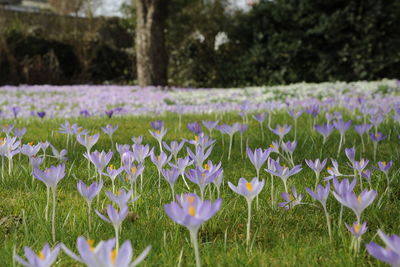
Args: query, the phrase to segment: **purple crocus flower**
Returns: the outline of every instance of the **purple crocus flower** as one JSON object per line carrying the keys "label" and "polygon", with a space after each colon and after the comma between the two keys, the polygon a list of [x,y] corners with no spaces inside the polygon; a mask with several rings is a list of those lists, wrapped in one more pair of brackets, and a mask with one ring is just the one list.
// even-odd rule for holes
{"label": "purple crocus flower", "polygon": [[310,189],[311,188],[306,187],[306,190],[310,196],[321,203],[323,207],[326,207],[326,203],[330,192],[330,183],[328,182],[326,187],[321,186],[323,185],[319,185],[318,184],[317,189],[315,192]]}
{"label": "purple crocus flower", "polygon": [[362,124],[360,125],[354,125],[354,128],[357,133],[361,136],[364,135],[364,134],[369,132],[372,127],[372,125],[370,124]]}
{"label": "purple crocus flower", "polygon": [[245,197],[248,202],[252,202],[253,199],[260,193],[264,186],[265,182],[265,180],[263,180],[259,181],[257,177],[255,177],[249,182],[244,178],[240,178],[237,186],[234,185],[230,182],[228,182],[228,186],[236,193]]}
{"label": "purple crocus flower", "polygon": [[297,190],[296,190],[295,186],[292,186],[292,194],[290,194],[286,192],[281,193],[281,197],[284,199],[284,202],[282,202],[278,203],[278,206],[281,207],[285,208],[287,210],[292,208],[300,204],[303,198],[303,194],[297,194]]}
{"label": "purple crocus flower", "polygon": [[32,167],[32,169],[39,168],[42,164],[44,160],[44,158],[43,157],[39,157],[33,156],[29,158],[29,162]]}
{"label": "purple crocus flower", "polygon": [[161,172],[166,181],[168,182],[171,188],[172,194],[172,198],[174,198],[174,186],[180,174],[179,169],[172,167],[174,168],[168,169],[162,169]]}
{"label": "purple crocus flower", "polygon": [[367,231],[368,227],[366,226],[367,224],[365,221],[363,224],[357,223],[359,222],[354,222],[351,226],[346,224],[345,225],[346,227],[354,237],[358,238],[360,237]]}
{"label": "purple crocus flower", "polygon": [[338,195],[342,196],[349,192],[352,192],[356,185],[356,178],[353,179],[351,183],[350,183],[348,179],[343,179],[340,183],[336,177],[333,178],[333,183],[335,191]]}
{"label": "purple crocus flower", "polygon": [[33,172],[34,177],[43,182],[49,187],[55,190],[59,181],[64,178],[65,174],[65,164],[60,164],[62,165],[52,166],[44,171],[42,171],[39,169],[34,169]]}
{"label": "purple crocus flower", "polygon": [[128,240],[123,243],[120,249],[118,249],[118,244],[116,247],[116,240],[114,239],[99,242],[97,246],[93,248],[93,240],[87,240],[83,237],[78,237],[77,242],[77,249],[80,255],[78,256],[64,245],[62,244],[62,248],[67,255],[73,259],[79,262],[84,264],[89,267],[132,267],[136,266],[143,261],[151,250],[151,246],[148,246],[132,263],[132,256],[133,254],[131,242]]}
{"label": "purple crocus flower", "polygon": [[353,164],[353,168],[359,172],[361,175],[361,173],[367,166],[369,162],[369,160],[361,159],[362,160],[358,161],[355,160]]}
{"label": "purple crocus flower", "polygon": [[27,130],[26,128],[15,128],[14,130],[14,134],[20,141],[25,134],[26,134]]}
{"label": "purple crocus flower", "polygon": [[107,191],[106,194],[107,196],[110,200],[118,205],[120,209],[121,209],[126,206],[130,203],[135,201],[140,197],[137,197],[131,200],[133,192],[133,190],[125,191],[125,189],[121,188],[116,192],[118,193],[114,194],[110,191]]}
{"label": "purple crocus flower", "polygon": [[366,179],[370,184],[371,180],[372,171],[371,173],[371,171],[367,169],[368,170],[364,170],[361,172],[361,176]]}
{"label": "purple crocus flower", "polygon": [[89,117],[90,116],[90,112],[87,110],[85,109],[80,111],[80,115],[84,117]]}
{"label": "purple crocus flower", "polygon": [[77,183],[77,189],[81,196],[85,198],[89,205],[90,207],[90,204],[94,198],[96,196],[99,194],[103,186],[103,182],[101,179],[100,183],[95,182],[88,186],[81,180]]}
{"label": "purple crocus flower", "polygon": [[282,140],[285,135],[291,130],[292,126],[289,125],[289,126],[285,124],[286,125],[280,126],[282,125],[278,124],[275,129],[270,128],[271,131],[275,134],[279,136],[280,140]]}
{"label": "purple crocus flower", "polygon": [[354,166],[355,158],[355,148],[353,147],[351,148],[346,148],[345,151],[346,156],[352,165],[353,166]]}
{"label": "purple crocus flower", "polygon": [[194,122],[192,123],[188,123],[187,126],[188,130],[195,134],[196,135],[200,134],[202,132],[201,127],[201,126],[198,122]]}
{"label": "purple crocus flower", "polygon": [[335,192],[333,192],[334,195],[337,200],[343,205],[353,210],[357,218],[357,222],[361,222],[361,215],[365,208],[367,208],[374,200],[377,194],[378,193],[374,190],[363,190],[359,196],[358,196],[353,192],[348,192],[342,195],[340,195]]}
{"label": "purple crocus flower", "polygon": [[387,162],[385,161],[380,161],[382,162],[378,162],[378,166],[379,170],[383,172],[384,173],[386,174],[384,175],[388,175],[388,173],[392,166],[392,161]]}
{"label": "purple crocus flower", "polygon": [[269,156],[270,152],[270,149],[262,150],[264,149],[259,148],[254,150],[254,152],[249,148],[247,148],[247,155],[249,159],[255,168],[256,170],[257,176],[259,179],[259,173],[262,166],[267,160]]}
{"label": "purple crocus flower", "polygon": [[317,104],[313,105],[311,105],[305,108],[305,111],[313,117],[316,118],[318,115],[320,111],[320,106]]}
{"label": "purple crocus flower", "polygon": [[79,133],[76,137],[78,142],[86,148],[87,152],[90,152],[91,148],[98,142],[100,135],[98,134],[91,135],[85,134],[86,135],[80,134]]}
{"label": "purple crocus flower", "polygon": [[306,164],[317,174],[319,175],[320,173],[324,168],[326,164],[327,160],[328,159],[324,159],[321,163],[320,159],[316,159],[315,161],[305,159]]}
{"label": "purple crocus flower", "polygon": [[166,150],[172,154],[176,162],[177,156],[179,152],[183,147],[185,143],[185,141],[184,140],[179,143],[176,141],[172,141],[169,146],[166,142],[163,142],[163,145]]}
{"label": "purple crocus flower", "polygon": [[161,170],[164,166],[166,164],[171,160],[171,154],[168,158],[168,156],[165,152],[161,152],[159,156],[156,156],[155,153],[151,153],[150,156],[151,160],[153,163],[157,168],[160,173],[161,171]]}
{"label": "purple crocus flower", "polygon": [[179,170],[180,175],[183,175],[187,167],[193,164],[193,162],[188,156],[184,158],[178,158],[176,164],[169,163],[170,166]]}
{"label": "purple crocus flower", "polygon": [[323,136],[323,143],[325,143],[327,139],[331,134],[334,128],[334,126],[330,124],[324,123],[326,124],[320,125],[316,125],[314,126],[315,130]]}
{"label": "purple crocus flower", "polygon": [[85,153],[84,156],[92,162],[95,166],[100,175],[103,171],[110,161],[113,155],[113,151],[112,153],[111,151],[107,153],[103,151],[100,152],[96,150],[96,151],[93,152],[89,154]]}
{"label": "purple crocus flower", "polygon": [[336,160],[332,159],[331,160],[332,166],[327,167],[327,172],[331,175],[323,179],[326,181],[328,181],[335,177],[343,176],[344,175],[340,173],[338,164]]}
{"label": "purple crocus flower", "polygon": [[59,161],[66,161],[67,159],[66,154],[67,156],[67,150],[65,149],[61,149],[63,150],[59,151],[53,146],[51,146],[53,156],[51,157],[53,157]]}
{"label": "purple crocus flower", "polygon": [[20,151],[23,154],[29,157],[35,156],[39,151],[40,149],[40,145],[38,144],[34,146],[32,143],[30,143],[22,145],[22,147]]}
{"label": "purple crocus flower", "polygon": [[150,122],[151,127],[155,130],[157,131],[158,129],[158,131],[162,129],[164,126],[164,122],[161,120],[157,120],[153,122]]}
{"label": "purple crocus flower", "polygon": [[257,122],[262,123],[265,121],[266,117],[266,112],[262,112],[264,113],[258,113],[254,115],[253,116],[253,117]]}
{"label": "purple crocus flower", "polygon": [[200,167],[203,166],[203,162],[209,157],[211,153],[213,148],[212,146],[206,150],[199,146],[198,145],[195,149],[195,154],[188,146],[187,148],[187,152],[191,160],[192,160],[195,162],[196,166]]}
{"label": "purple crocus flower", "polygon": [[280,177],[283,182],[285,187],[285,191],[288,192],[287,187],[287,181],[289,177],[296,174],[302,170],[301,165],[297,165],[290,169],[289,168],[285,166],[281,166],[278,161],[275,161],[274,163],[275,171],[270,169],[266,169],[264,170],[271,174],[273,174],[272,175]]}
{"label": "purple crocus flower", "polygon": [[58,244],[52,250],[48,244],[45,244],[42,250],[37,254],[30,248],[28,247],[24,247],[24,252],[26,259],[26,260],[17,255],[14,256],[16,261],[20,264],[26,267],[49,267],[53,265],[53,264],[56,260],[60,251],[61,246],[62,245]]}
{"label": "purple crocus flower", "polygon": [[180,170],[174,167],[170,169],[162,169],[161,172],[166,181],[170,184],[171,187],[173,187],[178,178],[180,174]]}
{"label": "purple crocus flower", "polygon": [[302,110],[288,110],[288,114],[295,120],[296,120],[302,115],[304,111]]}
{"label": "purple crocus flower", "polygon": [[375,133],[370,133],[370,136],[373,141],[377,143],[381,141],[386,139],[387,137],[388,136],[384,136],[383,133],[379,132]]}
{"label": "purple crocus flower", "polygon": [[105,216],[99,212],[100,211],[95,210],[96,214],[103,220],[113,225],[114,227],[119,228],[123,221],[126,217],[128,214],[128,208],[126,205],[121,208],[120,211],[116,210],[112,205],[108,205],[107,208],[107,213],[108,217]]}
{"label": "purple crocus flower", "polygon": [[329,237],[332,238],[331,226],[329,214],[326,205],[326,203],[330,193],[330,183],[328,182],[325,188],[321,185],[318,185],[316,190],[315,192],[310,189],[311,188],[306,187],[306,190],[311,197],[320,202],[323,207],[326,218],[327,225]]}
{"label": "purple crocus flower", "polygon": [[188,140],[184,139],[184,141],[188,143],[193,145],[203,147],[201,148],[205,149],[209,147],[214,144],[216,140],[215,139],[211,139],[203,133],[201,133],[197,136],[195,136],[194,140]]}
{"label": "purple crocus flower", "polygon": [[373,242],[366,245],[366,247],[369,253],[370,254],[377,259],[387,263],[391,265],[392,267],[396,267],[400,266],[400,237],[397,235],[388,236],[382,231],[378,229],[378,234],[385,244],[386,248],[380,246]]}
{"label": "purple crocus flower", "polygon": [[172,220],[181,225],[186,227],[191,232],[197,233],[198,230],[203,223],[208,220],[215,215],[215,213],[221,208],[222,199],[217,199],[213,204],[208,200],[203,201],[195,194],[184,194],[180,196],[178,194],[176,197],[177,201],[165,205],[164,208],[166,213]]}
{"label": "purple crocus flower", "polygon": [[292,155],[297,146],[297,141],[288,141],[286,142],[282,142],[281,146],[282,150],[290,154],[291,155]]}
{"label": "purple crocus flower", "polygon": [[106,134],[111,137],[118,128],[118,125],[113,126],[112,124],[108,124],[104,127],[101,127],[101,130]]}
{"label": "purple crocus flower", "polygon": [[46,113],[47,112],[42,111],[41,112],[37,112],[38,117],[42,119],[45,117]]}
{"label": "purple crocus flower", "polygon": [[6,124],[2,126],[2,133],[3,131],[6,135],[7,136],[8,136],[12,133],[14,126],[10,124]]}
{"label": "purple crocus flower", "polygon": [[206,186],[214,181],[218,175],[218,171],[216,172],[211,172],[208,170],[204,169],[201,167],[196,167],[195,169],[191,169],[187,172],[186,173],[186,177],[191,181],[199,186],[202,198],[203,200],[204,198],[204,191]]}
{"label": "purple crocus flower", "polygon": [[11,107],[13,108],[11,109],[15,119],[16,119],[18,115],[21,110],[21,108],[17,106],[13,106],[15,107]]}
{"label": "purple crocus flower", "polygon": [[210,134],[211,135],[214,128],[218,125],[219,121],[220,120],[214,121],[204,121],[203,119],[202,123],[208,130]]}
{"label": "purple crocus flower", "polygon": [[350,120],[346,122],[342,119],[340,119],[338,120],[333,122],[334,127],[339,131],[341,135],[344,135],[347,130],[348,130],[352,123],[352,120]]}
{"label": "purple crocus flower", "polygon": [[105,111],[106,116],[110,119],[111,119],[114,113],[114,110],[107,110],[109,111]]}
{"label": "purple crocus flower", "polygon": [[136,136],[132,137],[132,142],[136,145],[141,145],[141,144],[143,140],[143,136],[134,137]]}
{"label": "purple crocus flower", "polygon": [[132,147],[132,150],[134,157],[139,163],[144,164],[145,159],[153,153],[153,147],[150,151],[150,146],[148,145],[138,145],[134,144]]}

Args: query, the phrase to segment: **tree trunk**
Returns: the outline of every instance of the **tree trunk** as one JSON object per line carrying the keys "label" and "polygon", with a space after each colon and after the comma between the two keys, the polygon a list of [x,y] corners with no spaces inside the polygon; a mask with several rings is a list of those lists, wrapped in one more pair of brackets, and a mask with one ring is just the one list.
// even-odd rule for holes
{"label": "tree trunk", "polygon": [[167,85],[167,55],[165,47],[165,39],[164,32],[166,27],[167,9],[169,0],[135,0],[136,2],[137,15],[136,38],[137,73],[138,77],[139,86],[149,86],[147,85],[162,86]]}

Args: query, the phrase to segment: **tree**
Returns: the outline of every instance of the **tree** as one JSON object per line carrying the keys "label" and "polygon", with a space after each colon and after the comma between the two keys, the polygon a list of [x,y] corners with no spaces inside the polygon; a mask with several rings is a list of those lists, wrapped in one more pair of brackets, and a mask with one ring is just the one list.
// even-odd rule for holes
{"label": "tree", "polygon": [[167,85],[167,68],[168,60],[165,45],[165,36],[167,13],[169,0],[134,0],[136,5],[136,44],[137,70],[138,82],[140,86],[149,86],[147,85],[163,86]]}

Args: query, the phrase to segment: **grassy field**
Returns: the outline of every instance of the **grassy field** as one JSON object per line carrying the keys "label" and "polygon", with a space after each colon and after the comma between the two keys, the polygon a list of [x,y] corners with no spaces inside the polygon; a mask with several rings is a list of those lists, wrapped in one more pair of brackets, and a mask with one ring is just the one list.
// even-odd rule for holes
{"label": "grassy field", "polygon": [[[289,186],[295,185],[298,191],[304,194],[304,204],[287,211],[283,208],[271,207],[270,192],[270,175],[263,170],[259,176],[267,182],[259,197],[258,207],[253,203],[250,253],[246,247],[246,232],[247,206],[244,198],[234,193],[227,185],[228,180],[236,184],[240,177],[251,178],[256,175],[255,170],[245,154],[241,154],[239,134],[235,135],[231,160],[227,159],[228,136],[224,136],[225,147],[223,147],[220,133],[214,130],[212,138],[217,140],[210,158],[214,163],[222,162],[225,181],[221,189],[222,208],[216,215],[203,225],[199,232],[200,250],[203,266],[375,266],[384,265],[368,255],[364,245],[372,241],[383,244],[375,234],[379,228],[390,234],[399,234],[400,202],[400,183],[398,178],[399,138],[399,126],[389,118],[378,129],[389,137],[378,145],[377,161],[393,161],[394,165],[390,172],[393,179],[390,199],[384,197],[382,209],[376,206],[377,200],[364,211],[362,220],[367,221],[368,231],[364,236],[359,254],[355,256],[350,249],[351,235],[344,225],[338,226],[340,203],[330,194],[327,206],[331,216],[333,228],[333,240],[329,239],[323,209],[305,192],[305,187],[313,187],[315,182],[314,172],[305,164],[304,159],[335,158],[339,141],[339,133],[335,131],[323,146],[321,136],[310,127],[312,118],[304,113],[299,120],[297,132],[298,146],[294,153],[294,163],[302,164],[303,170],[289,179]],[[164,204],[171,202],[171,192],[168,183],[163,180],[159,191],[157,169],[147,158],[144,174],[144,188],[140,198],[130,210],[136,215],[123,222],[120,240],[131,240],[136,256],[146,247],[152,244],[152,250],[141,266],[194,266],[194,256],[187,230],[167,217],[164,211]],[[39,251],[47,241],[52,245],[50,221],[44,221],[44,210],[46,202],[46,188],[41,181],[33,180],[29,172],[27,156],[22,155],[20,161],[17,154],[14,159],[14,170],[11,176],[6,173],[0,187],[0,266],[14,266],[13,251],[23,256],[23,246],[29,246]],[[57,131],[64,119],[23,119],[4,123],[13,123],[17,127],[26,127],[28,131],[22,142],[50,141],[57,149],[67,148],[68,152],[67,175],[59,184],[57,191],[58,195],[56,225],[57,240],[76,251],[76,238],[82,235],[97,242],[115,237],[113,227],[93,213],[92,231],[88,233],[86,201],[77,193],[76,184],[80,179],[86,182],[95,181],[87,175],[87,162],[83,155],[85,148],[75,141],[66,148],[66,136]],[[182,117],[182,128],[178,130],[178,119],[175,114],[158,117],[115,117],[111,119],[97,118],[70,119],[95,134],[108,123],[117,124],[119,128],[114,135],[114,142],[121,144],[132,144],[131,137],[143,135],[145,143],[155,147],[155,151],[159,152],[157,141],[149,135],[150,122],[161,118],[169,130],[164,140],[168,142],[182,138],[193,139],[194,135],[186,129],[185,125],[190,122],[216,119],[216,115],[186,115]],[[262,143],[259,124],[250,118],[249,128],[244,135],[244,140],[250,148],[266,148],[278,138],[265,126],[265,141]],[[359,160],[361,148],[360,138],[353,128],[346,133],[346,142],[343,148],[355,146]],[[385,177],[380,171],[372,169],[372,185],[380,194],[385,188]],[[93,207],[101,210],[110,202],[104,193],[111,188],[111,182],[104,176],[105,186],[101,193],[99,207],[95,201]],[[285,111],[272,116],[272,126],[285,123],[293,125],[293,120]],[[106,135],[102,134],[99,141],[92,150],[111,150],[110,141]],[[55,266],[81,266],[61,252]],[[338,160],[341,173],[352,173],[343,149]],[[219,117],[223,123],[241,122],[240,115],[229,113]],[[345,207],[343,221],[351,225],[356,219],[352,211]],[[282,200],[278,195],[285,190],[281,180],[275,176],[275,190],[278,200]],[[366,151],[362,156],[369,159],[373,158],[372,144],[370,140],[366,144]],[[187,192],[182,180],[178,180],[175,189],[176,193]],[[206,198],[216,199],[216,191],[212,185],[212,191],[206,190]],[[117,166],[121,165],[119,155],[115,153],[111,163]],[[54,159],[46,158],[43,167],[58,164]],[[293,128],[284,141],[294,140]],[[320,124],[325,122],[324,115],[320,115],[316,121]],[[178,155],[187,156],[185,147]],[[199,192],[197,185],[190,184],[191,188]],[[350,114],[344,112],[345,120],[350,119]],[[118,180],[118,187],[127,186]],[[368,167],[377,166],[372,160]],[[322,177],[329,176],[324,169]],[[92,166],[91,175],[95,174]],[[357,185],[356,192],[361,191]]]}

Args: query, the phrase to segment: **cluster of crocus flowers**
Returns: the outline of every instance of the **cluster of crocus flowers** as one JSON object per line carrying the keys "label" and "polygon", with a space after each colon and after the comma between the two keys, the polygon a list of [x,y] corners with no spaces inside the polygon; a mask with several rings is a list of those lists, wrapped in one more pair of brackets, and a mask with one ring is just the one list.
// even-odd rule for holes
{"label": "cluster of crocus flowers", "polygon": [[233,185],[232,183],[228,182],[228,186],[236,193],[245,197],[248,205],[248,219],[247,226],[246,243],[248,247],[250,243],[250,235],[251,213],[251,205],[254,198],[260,193],[264,186],[265,182],[264,180],[259,181],[257,177],[255,177],[249,182],[244,178],[240,178],[237,186]]}
{"label": "cluster of crocus flowers", "polygon": [[164,208],[166,213],[172,220],[181,225],[186,227],[189,230],[191,238],[195,253],[196,265],[197,267],[201,266],[199,251],[198,246],[198,240],[197,236],[201,225],[215,215],[221,206],[222,200],[218,199],[212,203],[208,200],[203,201],[195,194],[184,194],[180,196],[178,194],[175,199],[178,201],[165,205]]}

